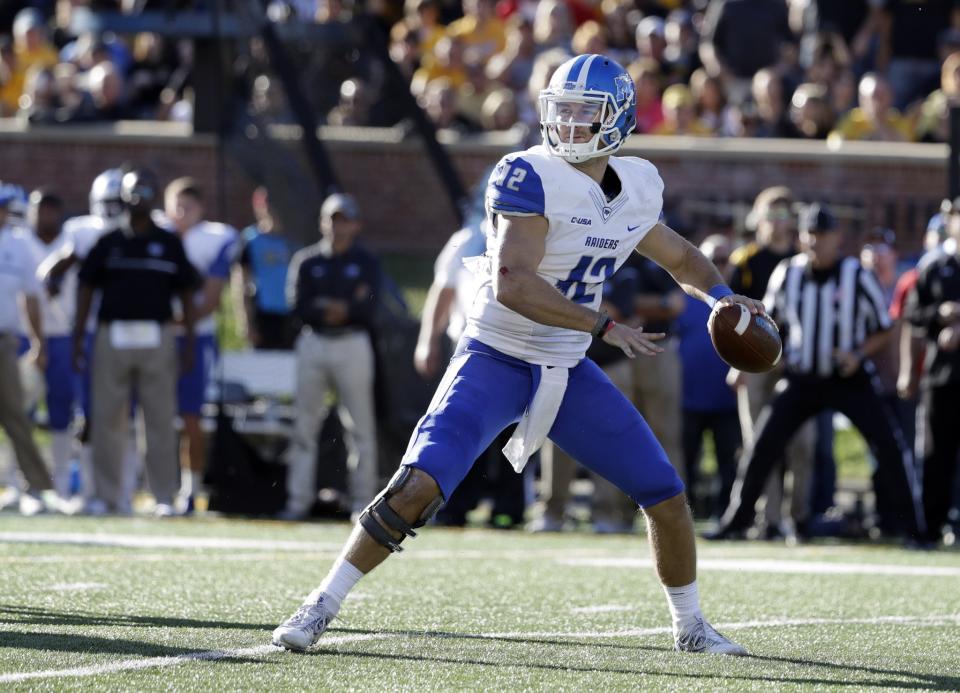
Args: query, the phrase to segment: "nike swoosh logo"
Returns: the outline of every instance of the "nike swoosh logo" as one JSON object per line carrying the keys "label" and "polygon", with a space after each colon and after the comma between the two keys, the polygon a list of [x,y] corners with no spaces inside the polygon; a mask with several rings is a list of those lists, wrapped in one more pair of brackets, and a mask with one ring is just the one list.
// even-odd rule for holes
{"label": "nike swoosh logo", "polygon": [[639,228],[640,228],[641,225],[633,226],[629,226],[628,224],[628,232],[632,232]]}

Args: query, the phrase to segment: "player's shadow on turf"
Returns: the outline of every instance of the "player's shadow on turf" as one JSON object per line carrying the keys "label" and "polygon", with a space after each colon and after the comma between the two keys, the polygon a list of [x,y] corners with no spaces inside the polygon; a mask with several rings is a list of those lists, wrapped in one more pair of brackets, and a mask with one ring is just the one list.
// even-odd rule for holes
{"label": "player's shadow on turf", "polygon": [[[806,659],[756,655],[736,659],[742,662],[762,661],[856,672],[879,677],[896,677],[914,679],[908,682],[891,678],[851,681],[813,677],[751,676],[726,672],[723,677],[734,680],[782,682],[811,685],[822,684],[830,686],[875,686],[894,689],[912,689],[920,687],[931,690],[946,691],[960,691],[960,677],[911,672],[903,670],[890,670],[862,665],[854,665]],[[657,651],[661,652],[672,651],[672,648],[633,644],[622,644],[590,641],[490,636],[476,634],[439,631],[376,631],[338,628],[335,632],[374,633],[411,637],[431,637],[447,639],[485,640],[514,643]],[[336,648],[323,650],[321,640],[320,649],[310,650],[307,654],[368,657],[406,661],[427,661],[448,664],[463,664],[485,666],[505,666],[504,661],[487,661],[462,658],[422,655],[408,655],[378,652],[366,652]],[[604,673],[659,675],[673,677],[716,679],[715,673],[678,672],[638,668],[628,669],[605,667],[586,667],[535,662],[514,662],[510,666],[555,671],[595,672]]]}
{"label": "player's shadow on turf", "polygon": [[109,615],[78,612],[59,612],[50,610],[20,606],[0,605],[0,623],[48,625],[89,626],[142,626],[176,628],[206,628],[252,630],[272,630],[276,624],[251,623],[210,620],[199,620],[173,617],[130,615]]}
{"label": "player's shadow on turf", "polygon": [[[143,657],[174,657],[184,655],[196,655],[197,649],[112,637],[103,637],[44,631],[29,632],[0,630],[0,648],[9,649],[36,650],[60,652],[124,655]],[[217,661],[227,661],[237,663],[259,663],[263,660],[255,658],[225,657]]]}
{"label": "player's shadow on turf", "polygon": [[386,634],[409,637],[425,637],[447,639],[461,639],[504,642],[510,643],[565,646],[590,647],[601,649],[641,650],[663,651],[672,650],[672,647],[660,647],[649,645],[626,644],[607,642],[584,641],[571,639],[552,639],[537,637],[502,636],[438,631],[407,631],[391,630],[393,631],[354,629],[341,627],[329,631],[340,633],[373,634]]}

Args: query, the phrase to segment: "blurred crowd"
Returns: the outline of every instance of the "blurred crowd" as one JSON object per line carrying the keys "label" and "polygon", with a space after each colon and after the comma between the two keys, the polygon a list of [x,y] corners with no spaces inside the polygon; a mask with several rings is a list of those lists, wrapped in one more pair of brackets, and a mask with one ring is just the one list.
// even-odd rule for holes
{"label": "blurred crowd", "polygon": [[[574,53],[604,53],[627,67],[638,87],[638,132],[645,134],[946,142],[949,107],[960,91],[960,7],[950,0],[843,0],[462,0],[383,0],[364,9],[342,0],[272,0],[267,15],[274,22],[348,23],[363,15],[374,20],[403,79],[436,127],[466,132],[515,130],[535,142],[538,132],[537,95],[556,67]],[[73,35],[71,17],[80,10],[138,12],[152,3],[49,1],[0,3],[0,115],[41,123],[108,121],[126,118],[189,121],[193,115],[193,43],[146,32],[126,36],[89,32]],[[314,49],[300,45],[297,63],[308,95],[323,121],[335,125],[395,125],[405,117],[385,71],[367,56],[349,53],[324,65],[322,79],[311,75]],[[268,122],[293,122],[292,113],[260,38],[237,43],[235,69],[242,74],[253,112]]]}
{"label": "blurred crowd", "polygon": [[[119,9],[119,3],[59,1],[55,2],[0,2],[0,117],[16,117],[33,124],[81,123],[134,119],[192,121],[192,109],[190,77],[194,48],[189,40],[167,40],[154,33],[139,33],[128,37],[90,31],[75,34],[72,19],[77,11]],[[124,3],[132,7],[140,3]]]}
{"label": "blurred crowd", "polygon": [[472,0],[463,3],[463,18],[448,21],[448,8],[437,0],[411,0],[391,32],[391,54],[411,78],[412,90],[439,126],[471,130],[503,130],[513,126],[537,132],[536,97],[555,67],[572,54],[605,53],[627,67],[638,88],[638,133],[671,135],[859,139],[891,141],[944,141],[947,106],[957,93],[956,72],[960,65],[960,15],[950,2],[911,3],[898,0],[852,0],[840,3],[811,0],[711,0],[707,2],[559,1],[523,2]]}
{"label": "blurred crowd", "polygon": [[[22,477],[11,464],[5,504],[18,500],[23,513],[48,509],[129,514],[138,488],[151,492],[158,516],[193,512],[210,456],[201,423],[220,346],[213,319],[229,284],[240,335],[252,350],[288,351],[297,362],[291,434],[284,457],[288,469],[283,519],[305,519],[315,510],[327,448],[320,445],[322,427],[335,402],[347,434],[348,472],[339,507],[354,515],[367,504],[394,460],[378,461],[384,418],[375,408],[373,318],[389,283],[378,260],[360,241],[363,213],[353,196],[337,193],[325,199],[315,229],[285,230],[267,191],[258,187],[252,198],[252,224],[241,232],[205,218],[203,185],[187,177],[161,187],[147,170],[109,169],[93,181],[89,214],[68,218],[56,192],[0,185],[0,288],[23,299],[0,312],[0,424],[8,434]],[[922,256],[898,257],[895,231],[880,228],[861,235],[826,207],[796,199],[788,188],[777,186],[761,191],[744,223],[703,224],[689,235],[737,292],[764,300],[785,338],[780,368],[761,375],[734,372],[716,356],[705,326],[710,309],[685,295],[665,271],[637,255],[604,288],[604,307],[615,319],[669,334],[655,366],[645,359],[632,360],[598,340],[588,353],[643,414],[685,481],[696,517],[718,521],[717,537],[809,538],[823,535],[904,537],[927,546],[953,541],[958,521],[956,408],[960,389],[960,199],[946,202],[929,223]],[[437,516],[436,522],[460,527],[486,498],[493,526],[557,532],[586,521],[598,532],[633,532],[637,507],[603,479],[584,477],[564,453],[548,443],[523,477],[510,470],[497,441]],[[452,235],[436,262],[410,366],[426,381],[434,383],[462,330],[477,279],[462,262],[487,248],[481,182],[467,226]],[[834,457],[834,426],[840,412],[860,429],[868,443],[873,489],[840,489]],[[29,416],[50,430],[49,450],[35,447]]]}

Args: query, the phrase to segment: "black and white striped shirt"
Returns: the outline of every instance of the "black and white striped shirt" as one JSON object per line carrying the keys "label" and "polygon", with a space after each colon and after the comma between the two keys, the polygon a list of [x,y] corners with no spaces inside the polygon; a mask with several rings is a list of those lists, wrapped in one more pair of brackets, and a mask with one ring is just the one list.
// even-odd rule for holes
{"label": "black and white striped shirt", "polygon": [[836,374],[834,351],[852,352],[861,347],[870,334],[891,328],[891,322],[882,290],[874,275],[862,267],[858,259],[849,256],[830,269],[814,271],[806,255],[799,254],[780,263],[771,276],[764,301],[767,311],[780,327],[786,367],[792,373],[829,377]]}

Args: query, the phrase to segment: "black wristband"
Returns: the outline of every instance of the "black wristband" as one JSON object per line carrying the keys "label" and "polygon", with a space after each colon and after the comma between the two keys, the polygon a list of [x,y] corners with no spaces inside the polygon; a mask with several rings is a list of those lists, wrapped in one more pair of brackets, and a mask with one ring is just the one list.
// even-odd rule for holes
{"label": "black wristband", "polygon": [[591,332],[593,336],[598,338],[603,336],[606,331],[607,327],[612,320],[606,312],[601,312]]}

